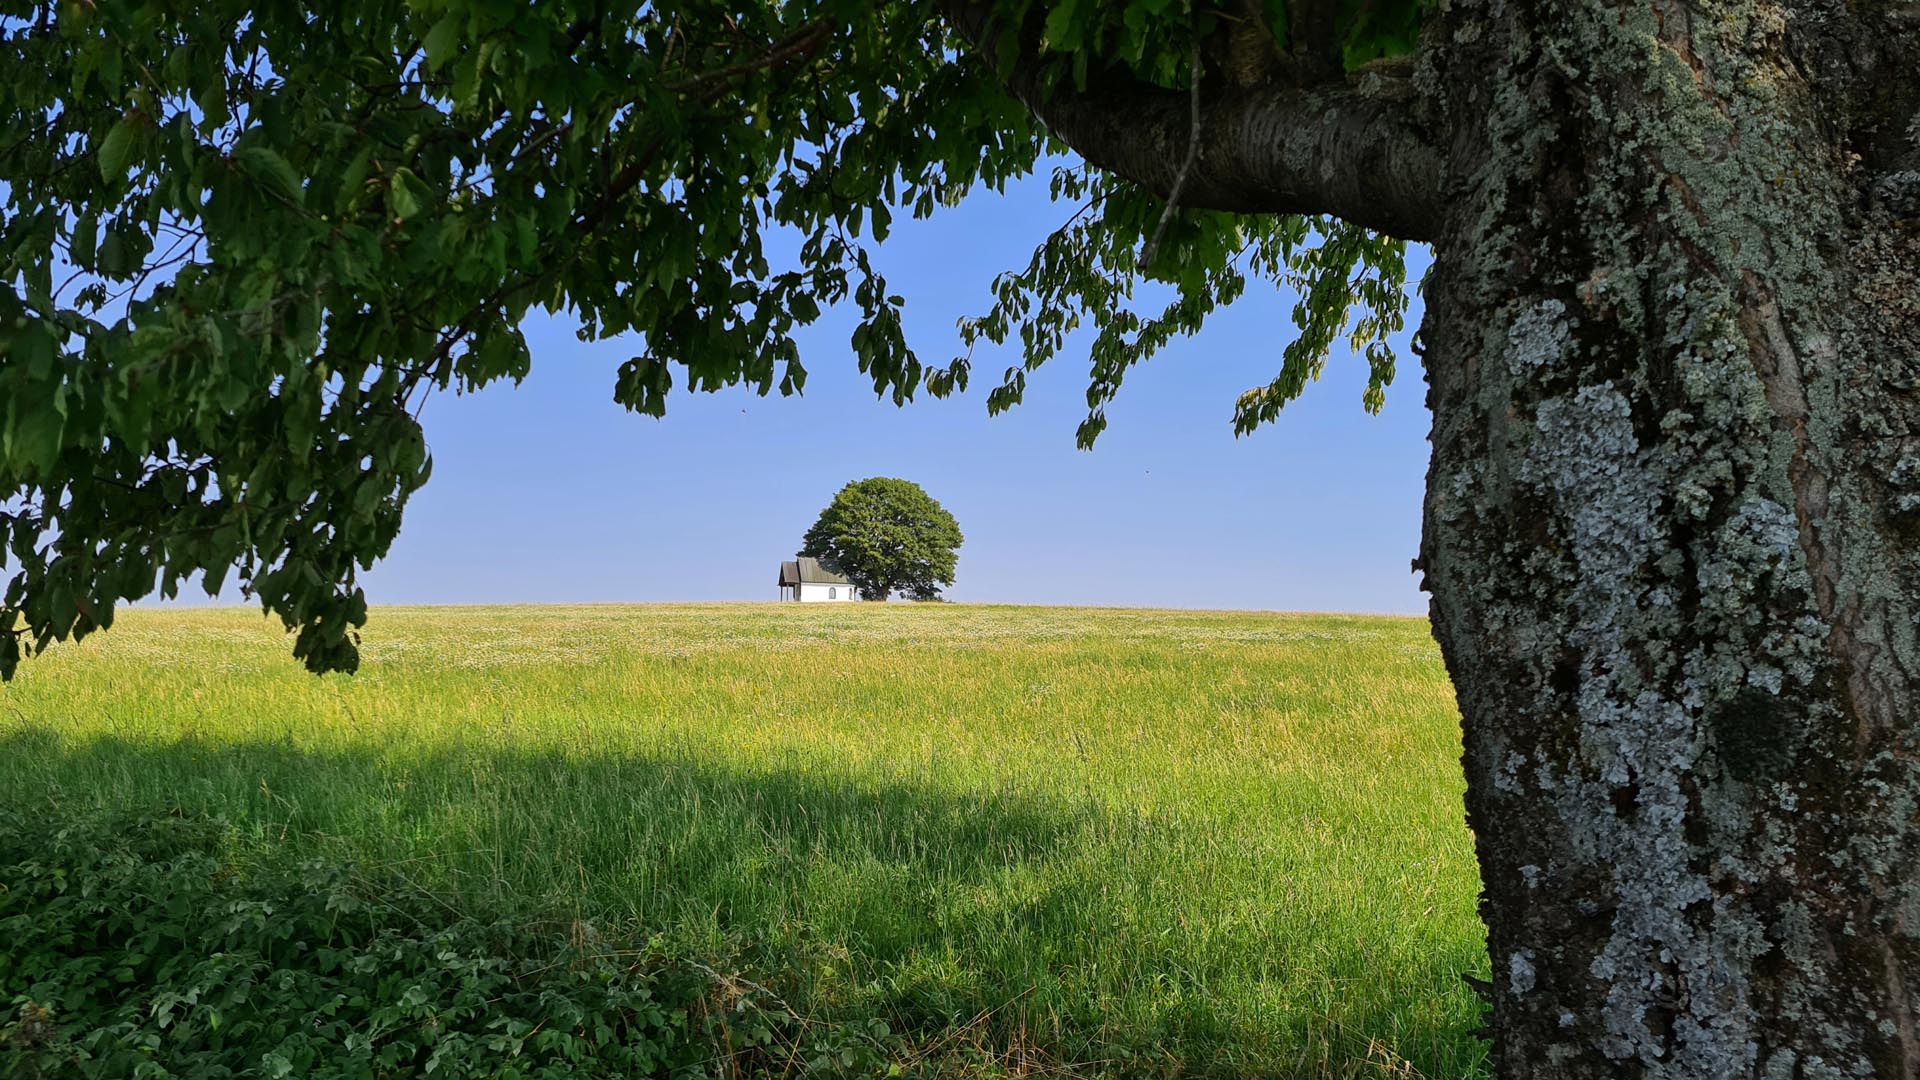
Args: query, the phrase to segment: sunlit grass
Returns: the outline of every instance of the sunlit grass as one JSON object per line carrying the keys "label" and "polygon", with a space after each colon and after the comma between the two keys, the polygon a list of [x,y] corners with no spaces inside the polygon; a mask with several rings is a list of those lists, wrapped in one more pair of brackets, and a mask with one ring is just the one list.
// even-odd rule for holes
{"label": "sunlit grass", "polygon": [[1457,718],[1449,685],[1424,621],[1392,618],[934,605],[679,605],[376,610],[357,677],[312,678],[288,657],[288,641],[253,611],[133,611],[109,633],[29,662],[0,696],[0,800],[74,806],[165,807],[222,815],[238,824],[248,857],[273,860],[318,853],[398,870],[458,908],[576,922],[610,938],[651,939],[768,981],[805,1014],[879,1016],[955,1062],[1048,1063],[1127,1075],[1372,1075],[1410,1066],[1426,1076],[1465,1076],[1478,1068],[1477,1003],[1459,975],[1485,972],[1470,838],[1462,822]]}

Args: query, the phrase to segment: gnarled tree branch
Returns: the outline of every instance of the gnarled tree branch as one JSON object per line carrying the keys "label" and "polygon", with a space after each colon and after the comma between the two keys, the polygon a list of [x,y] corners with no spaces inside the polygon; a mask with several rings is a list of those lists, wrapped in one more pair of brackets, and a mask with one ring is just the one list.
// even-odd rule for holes
{"label": "gnarled tree branch", "polygon": [[[1369,97],[1342,82],[1306,88],[1274,84],[1213,90],[1203,100],[1204,143],[1180,190],[1183,206],[1242,213],[1329,214],[1402,239],[1427,241],[1435,235],[1443,214],[1443,153],[1412,120],[1408,103]],[[1146,84],[1116,69],[1091,75],[1084,91],[1066,80],[1052,81],[1033,34],[992,22],[992,5],[982,0],[942,0],[941,9],[952,27],[984,58],[994,57],[999,33],[1018,32],[1022,40],[1011,71],[1001,73],[1007,86],[1055,135],[1094,164],[1168,197],[1180,175],[1191,125],[1188,93]]]}

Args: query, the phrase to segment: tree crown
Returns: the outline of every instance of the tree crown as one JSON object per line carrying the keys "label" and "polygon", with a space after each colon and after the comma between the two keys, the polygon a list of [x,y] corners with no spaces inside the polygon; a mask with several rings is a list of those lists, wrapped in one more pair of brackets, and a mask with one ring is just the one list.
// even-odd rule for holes
{"label": "tree crown", "polygon": [[804,536],[800,554],[819,559],[854,582],[863,599],[882,600],[899,591],[920,600],[938,598],[941,587],[952,585],[963,536],[953,515],[917,484],[903,479],[876,477],[850,483],[841,489]]}
{"label": "tree crown", "polygon": [[[1087,446],[1129,369],[1260,279],[1292,285],[1303,297],[1274,381],[1243,396],[1234,418],[1241,431],[1268,419],[1312,379],[1343,334],[1371,365],[1370,409],[1395,371],[1387,341],[1406,311],[1402,239],[1420,236],[1423,190],[1388,159],[1357,158],[1336,183],[1309,186],[1268,149],[1200,136],[1244,129],[1235,110],[1268,109],[1322,147],[1327,124],[1372,132],[1404,112],[1353,90],[1347,69],[1409,46],[1424,0],[1243,0],[1219,3],[797,0],[759,4],[355,0],[312,7],[250,0],[92,0],[18,8],[0,20],[0,176],[9,210],[1,230],[0,543],[9,577],[0,604],[0,676],[26,652],[111,624],[115,604],[199,578],[210,594],[230,577],[299,634],[294,649],[313,670],[353,669],[366,606],[356,575],[386,552],[432,464],[417,416],[428,394],[524,377],[532,361],[518,325],[533,308],[571,314],[589,339],[631,334],[637,351],[616,373],[615,400],[659,417],[672,387],[800,393],[807,376],[793,334],[838,302],[858,311],[850,348],[878,394],[899,401],[966,388],[974,346],[1019,341],[1023,354],[986,398],[994,412],[1019,402],[1029,372],[1090,330]],[[919,215],[1043,168],[1075,210],[1027,264],[996,279],[985,312],[961,327],[966,354],[929,365],[909,346],[876,252],[897,210]],[[774,266],[761,238],[776,227],[800,236],[796,260]],[[1132,302],[1143,279],[1165,286],[1165,306],[1141,313]]]}

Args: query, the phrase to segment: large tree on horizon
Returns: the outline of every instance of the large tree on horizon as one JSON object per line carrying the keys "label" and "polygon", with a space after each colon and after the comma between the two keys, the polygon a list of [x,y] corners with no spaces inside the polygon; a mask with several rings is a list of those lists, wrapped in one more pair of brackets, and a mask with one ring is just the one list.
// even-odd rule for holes
{"label": "large tree on horizon", "polygon": [[885,601],[896,592],[917,600],[939,600],[942,587],[952,585],[963,536],[953,515],[919,485],[900,478],[872,477],[844,485],[805,534],[799,554],[819,559],[851,580],[864,601]]}
{"label": "large tree on horizon", "polygon": [[[1018,402],[1026,372],[1090,329],[1089,443],[1128,369],[1259,279],[1295,285],[1303,299],[1275,379],[1240,400],[1242,430],[1275,416],[1345,335],[1372,365],[1371,406],[1393,373],[1406,241],[1433,245],[1418,352],[1435,421],[1421,553],[1436,634],[1457,687],[1493,966],[1494,1070],[1510,1076],[1920,1077],[1920,299],[1920,7],[1905,0],[948,0],[755,4],[353,0],[325,5],[67,0],[0,5],[8,78],[0,88],[1,235],[0,525],[10,579],[0,606],[0,672],[29,650],[109,624],[116,602],[232,574],[300,634],[295,649],[316,670],[353,667],[365,605],[354,575],[384,553],[429,465],[415,411],[428,392],[523,375],[530,361],[517,325],[532,306],[574,313],[589,336],[636,335],[614,395],[657,416],[672,385],[799,391],[805,378],[792,333],[834,302],[858,309],[851,349],[882,395],[964,389],[970,357],[927,366],[909,347],[874,249],[896,209],[921,214],[1041,168],[1073,209],[1026,266],[1001,278],[964,340],[1023,346],[988,405]],[[795,265],[770,266],[761,237],[778,225],[801,238]],[[1128,302],[1142,277],[1171,286],[1168,305],[1143,314]]]}

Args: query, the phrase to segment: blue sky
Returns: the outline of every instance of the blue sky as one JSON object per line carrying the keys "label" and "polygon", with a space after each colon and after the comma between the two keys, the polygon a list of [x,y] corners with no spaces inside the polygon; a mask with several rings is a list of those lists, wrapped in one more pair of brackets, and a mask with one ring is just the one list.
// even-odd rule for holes
{"label": "blue sky", "polygon": [[[848,314],[829,312],[800,342],[810,376],[804,397],[675,393],[662,421],[627,413],[610,400],[616,366],[637,349],[631,340],[581,344],[566,321],[541,319],[528,327],[535,365],[524,384],[434,399],[423,415],[435,464],[433,481],[414,498],[391,556],[363,579],[373,603],[775,600],[777,567],[840,485],[882,474],[916,480],[956,515],[966,536],[951,598],[962,601],[1420,613],[1426,609],[1408,565],[1416,551],[1429,422],[1417,366],[1400,341],[1400,377],[1378,417],[1361,409],[1365,363],[1343,353],[1274,426],[1235,440],[1228,421],[1238,392],[1272,378],[1289,331],[1291,296],[1256,287],[1195,338],[1180,340],[1130,377],[1093,452],[1075,449],[1073,431],[1084,412],[1085,356],[1070,349],[1030,379],[1024,405],[996,419],[986,416],[985,394],[1017,352],[975,352],[975,389],[946,401],[918,400],[901,409],[875,399],[847,349]],[[974,198],[923,223],[899,219],[880,256],[893,290],[905,295],[908,338],[927,363],[944,363],[958,346],[956,319],[983,311],[993,274],[1024,263],[1034,243],[1070,211],[1048,203],[1043,180]]]}

